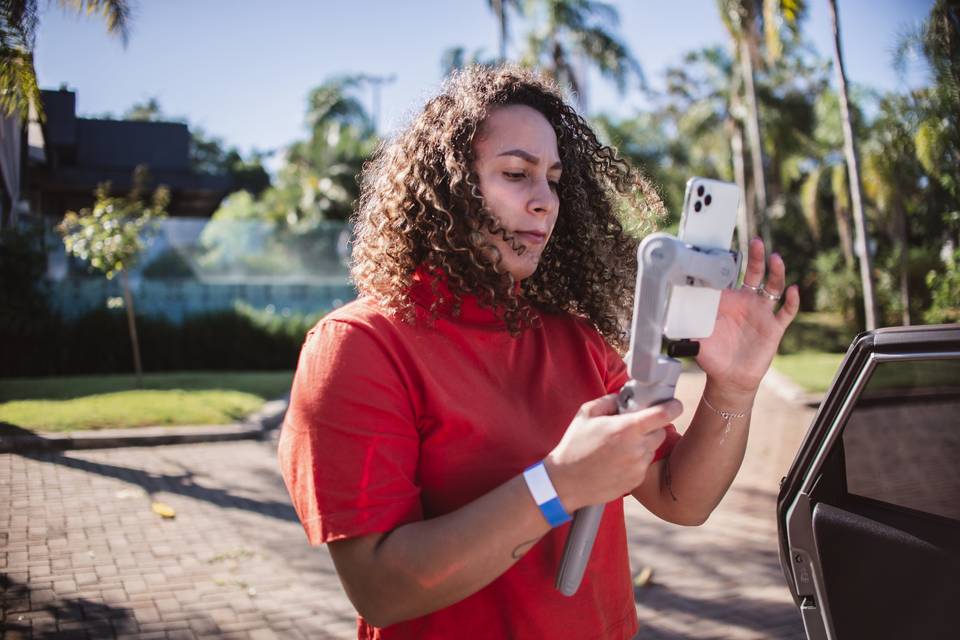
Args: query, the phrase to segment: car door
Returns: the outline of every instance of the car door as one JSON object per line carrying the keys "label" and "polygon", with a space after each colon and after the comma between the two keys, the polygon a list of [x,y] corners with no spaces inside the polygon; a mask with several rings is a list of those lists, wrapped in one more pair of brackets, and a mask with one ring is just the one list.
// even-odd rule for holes
{"label": "car door", "polygon": [[849,349],[782,485],[777,506],[781,565],[810,640],[909,639],[960,638],[960,324],[883,329],[858,335]]}

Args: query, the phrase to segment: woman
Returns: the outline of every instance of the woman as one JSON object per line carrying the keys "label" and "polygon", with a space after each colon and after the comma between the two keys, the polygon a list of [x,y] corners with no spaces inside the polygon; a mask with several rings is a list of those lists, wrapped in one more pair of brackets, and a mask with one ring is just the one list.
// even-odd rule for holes
{"label": "woman", "polygon": [[[764,248],[758,239],[751,244],[744,289],[724,292],[716,330],[702,345],[698,362],[708,376],[704,396],[683,438],[669,424],[683,410],[677,400],[632,414],[616,415],[615,394],[628,378],[617,348],[625,348],[622,320],[632,307],[636,241],[626,235],[614,212],[636,219],[659,211],[659,199],[644,180],[598,140],[553,87],[526,71],[473,69],[453,76],[405,130],[380,150],[365,172],[353,253],[353,275],[362,297],[325,317],[306,338],[280,443],[281,470],[311,544],[327,543],[342,584],[360,614],[360,638],[631,638],[637,630],[621,497],[630,494],[663,520],[700,525],[723,496],[739,467],[746,443],[750,409],[757,387],[800,300],[791,286],[778,313],[773,309],[784,285],[784,262],[772,255],[764,289]],[[572,513],[582,506],[608,502],[587,572],[577,595],[567,599],[552,587]]]}

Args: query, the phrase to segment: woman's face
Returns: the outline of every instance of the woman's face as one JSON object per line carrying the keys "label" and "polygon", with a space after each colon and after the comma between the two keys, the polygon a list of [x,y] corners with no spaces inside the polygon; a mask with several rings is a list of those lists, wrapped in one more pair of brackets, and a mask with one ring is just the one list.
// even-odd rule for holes
{"label": "woman's face", "polygon": [[487,240],[498,249],[502,257],[501,266],[518,280],[525,279],[534,273],[553,230],[559,210],[558,184],[562,170],[555,132],[544,116],[533,108],[521,104],[496,108],[484,121],[474,141],[475,171],[479,178],[479,187],[488,208],[512,238],[526,249],[518,254],[500,235],[484,230]]}

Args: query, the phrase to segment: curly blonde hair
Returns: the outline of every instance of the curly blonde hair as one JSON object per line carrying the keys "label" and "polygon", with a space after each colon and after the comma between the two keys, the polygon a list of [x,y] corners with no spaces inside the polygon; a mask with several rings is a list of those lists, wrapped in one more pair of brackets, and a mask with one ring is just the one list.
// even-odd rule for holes
{"label": "curly blonde hair", "polygon": [[[565,102],[556,86],[530,71],[509,67],[472,67],[450,75],[437,96],[429,100],[417,117],[391,140],[380,146],[362,173],[360,203],[353,217],[355,235],[352,256],[352,277],[361,295],[370,296],[411,322],[414,315],[410,292],[413,275],[419,266],[445,274],[452,300],[435,299],[430,311],[435,319],[441,308],[457,315],[464,295],[476,295],[481,305],[496,309],[513,335],[537,321],[533,307],[545,312],[568,312],[588,318],[609,342],[622,350],[627,346],[622,324],[631,311],[637,240],[624,230],[646,227],[664,212],[660,197],[643,175],[619,157],[614,149],[600,143],[588,124]],[[474,168],[474,140],[489,113],[505,105],[526,105],[540,112],[554,129],[563,170],[558,189],[560,208],[554,231],[535,273],[516,288],[513,277],[499,266],[501,255],[481,231],[498,234],[519,253],[523,251],[485,205]]]}

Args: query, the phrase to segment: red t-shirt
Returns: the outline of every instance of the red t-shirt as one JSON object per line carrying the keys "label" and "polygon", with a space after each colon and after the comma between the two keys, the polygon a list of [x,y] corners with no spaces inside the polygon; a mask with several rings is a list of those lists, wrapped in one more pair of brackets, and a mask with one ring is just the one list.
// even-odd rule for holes
{"label": "red t-shirt", "polygon": [[[425,321],[431,291],[422,274],[417,276],[411,294],[417,305],[417,322],[412,325],[385,313],[364,297],[329,314],[308,334],[297,369],[279,447],[282,474],[311,544],[389,531],[409,522],[432,518],[460,508],[511,479],[552,451],[582,403],[619,389],[627,379],[624,363],[587,320],[564,314],[539,314],[543,323],[512,338],[496,315],[467,297],[459,317]],[[573,598],[560,595],[553,584],[570,524],[554,528],[504,574],[480,591],[440,611],[380,629],[359,618],[359,638],[632,638],[637,629],[621,499],[607,505],[583,583]],[[665,456],[680,437],[671,426],[656,459]]]}

